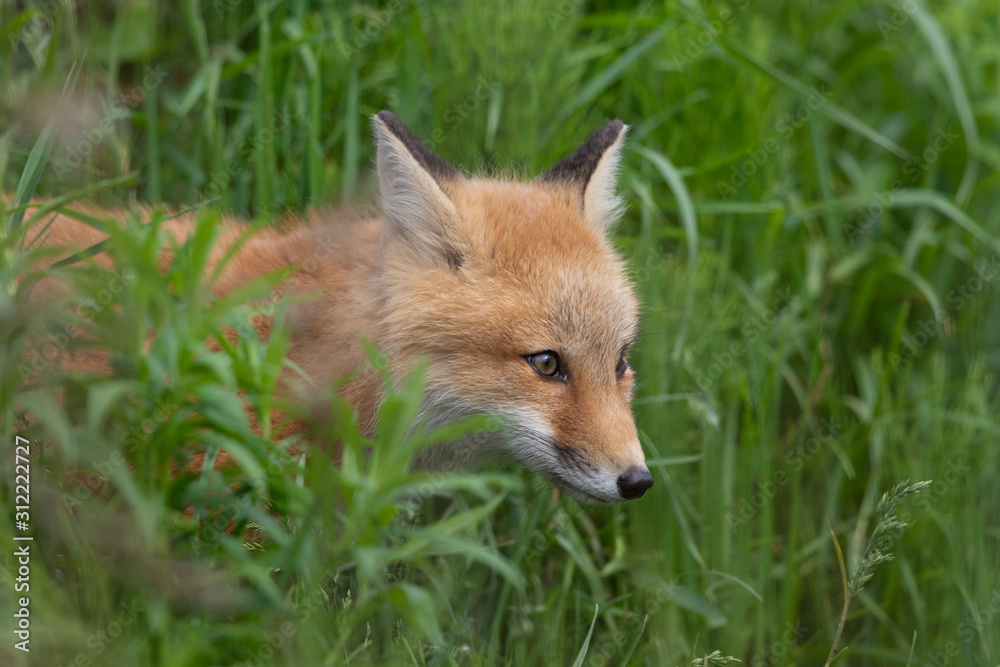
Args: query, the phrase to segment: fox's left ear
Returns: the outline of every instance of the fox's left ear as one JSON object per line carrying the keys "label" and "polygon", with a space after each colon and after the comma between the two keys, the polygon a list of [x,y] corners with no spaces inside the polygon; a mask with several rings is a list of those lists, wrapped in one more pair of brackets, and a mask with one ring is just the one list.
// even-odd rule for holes
{"label": "fox's left ear", "polygon": [[463,261],[465,244],[458,231],[459,216],[456,207],[446,192],[450,185],[463,177],[458,171],[424,145],[396,116],[385,110],[373,117],[377,146],[377,168],[384,214],[383,244],[408,252],[418,264],[428,268],[436,268],[441,266],[460,267]]}
{"label": "fox's left ear", "polygon": [[618,119],[611,121],[589,137],[579,149],[539,176],[539,181],[565,184],[578,189],[582,198],[584,217],[590,224],[603,233],[621,216],[623,203],[617,192],[617,174],[621,151],[628,126]]}

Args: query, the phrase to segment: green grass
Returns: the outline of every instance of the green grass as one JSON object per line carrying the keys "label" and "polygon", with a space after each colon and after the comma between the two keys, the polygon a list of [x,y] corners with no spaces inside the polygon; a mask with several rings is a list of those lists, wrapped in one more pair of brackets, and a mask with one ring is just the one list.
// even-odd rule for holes
{"label": "green grass", "polygon": [[[992,665],[1000,661],[1000,396],[1000,12],[995,3],[743,2],[394,2],[376,7],[340,3],[135,0],[121,3],[20,2],[0,4],[0,180],[4,192],[123,206],[148,201],[162,212],[139,214],[105,247],[128,272],[110,304],[69,315],[80,299],[23,307],[38,250],[23,251],[46,222],[36,209],[6,211],[0,245],[0,438],[13,446],[15,433],[49,447],[32,468],[31,659],[5,629],[0,662],[14,665],[628,664],[683,665],[716,651],[754,665],[823,665],[841,621],[845,586],[830,523],[851,575],[865,561],[881,495],[906,479],[933,482],[894,509],[906,531],[879,532],[880,547],[893,554],[850,602],[834,665]],[[419,400],[419,377],[394,395],[375,438],[380,455],[367,462],[358,454],[368,443],[341,404],[333,434],[346,443],[345,466],[333,469],[322,451],[302,455],[249,425],[280,406],[272,395],[288,335],[210,347],[224,325],[238,327],[259,310],[267,281],[225,301],[209,302],[197,279],[220,211],[264,220],[328,203],[371,201],[375,195],[370,114],[392,109],[446,158],[464,168],[535,175],[612,116],[632,125],[621,182],[631,208],[619,231],[645,306],[643,334],[633,359],[639,381],[635,412],[657,484],[641,501],[597,511],[560,498],[532,474],[512,469],[446,476],[407,472],[409,456],[431,433],[401,445]],[[202,230],[160,278],[154,260],[163,210],[198,207]],[[114,375],[100,379],[60,374],[43,358],[48,344],[113,349]],[[3,461],[0,586],[14,586],[13,465]],[[237,456],[234,471],[170,473],[192,453],[192,442]],[[58,268],[87,296],[109,291],[108,276],[82,260]],[[95,472],[109,481],[98,489],[67,483],[68,470]],[[17,596],[4,593],[0,610],[9,628]]]}

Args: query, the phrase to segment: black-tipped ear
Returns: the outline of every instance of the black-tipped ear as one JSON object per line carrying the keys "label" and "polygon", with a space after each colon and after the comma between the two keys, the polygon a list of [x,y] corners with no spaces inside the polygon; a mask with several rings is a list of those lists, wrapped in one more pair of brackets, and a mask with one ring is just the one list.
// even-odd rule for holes
{"label": "black-tipped ear", "polygon": [[460,176],[459,172],[446,161],[432,151],[417,137],[410,130],[399,118],[389,111],[383,110],[375,116],[401,142],[413,157],[433,178],[439,182],[453,180]]}
{"label": "black-tipped ear", "polygon": [[541,182],[566,184],[578,188],[582,198],[585,217],[597,228],[605,230],[620,216],[622,204],[616,193],[616,180],[621,148],[628,127],[620,119],[609,122],[590,136],[578,150],[538,177]]}
{"label": "black-tipped ear", "polygon": [[459,173],[420,142],[395,115],[383,110],[373,118],[377,144],[377,168],[384,214],[383,233],[383,244],[391,249],[409,253],[419,265],[428,268],[447,266],[458,268],[462,263],[464,243],[459,230],[459,217],[456,207],[444,189],[448,182],[461,178]]}
{"label": "black-tipped ear", "polygon": [[578,150],[555,165],[539,177],[540,180],[552,182],[579,182],[584,189],[605,153],[615,144],[624,133],[627,128],[622,121],[616,119],[609,122],[599,130],[593,133]]}

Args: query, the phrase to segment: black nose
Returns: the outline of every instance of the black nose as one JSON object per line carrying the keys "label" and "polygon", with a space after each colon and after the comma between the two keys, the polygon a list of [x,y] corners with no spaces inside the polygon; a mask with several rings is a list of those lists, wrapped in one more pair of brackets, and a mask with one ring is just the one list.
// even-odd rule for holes
{"label": "black nose", "polygon": [[627,500],[635,499],[643,496],[646,491],[653,485],[653,480],[652,476],[648,470],[644,468],[642,469],[631,469],[619,476],[617,483],[621,496]]}

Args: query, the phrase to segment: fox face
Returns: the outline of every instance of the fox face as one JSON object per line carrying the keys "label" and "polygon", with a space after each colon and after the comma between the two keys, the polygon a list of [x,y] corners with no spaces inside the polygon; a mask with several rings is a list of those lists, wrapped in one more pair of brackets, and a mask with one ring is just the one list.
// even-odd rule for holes
{"label": "fox face", "polygon": [[384,215],[380,246],[382,272],[378,278],[381,306],[382,341],[394,365],[402,369],[421,356],[428,360],[426,411],[432,424],[475,414],[498,416],[510,426],[504,432],[471,438],[426,456],[421,463],[435,467],[445,460],[474,459],[484,454],[508,456],[533,469],[582,502],[599,503],[638,498],[652,485],[630,408],[634,375],[627,358],[638,332],[638,304],[624,266],[610,244],[607,232],[620,213],[615,176],[626,125],[614,120],[590,137],[576,152],[533,181],[517,182],[465,177],[422,144],[394,115],[383,111],[374,118],[378,147],[378,172]]}

